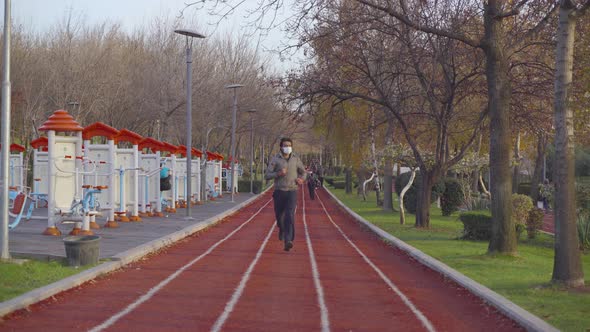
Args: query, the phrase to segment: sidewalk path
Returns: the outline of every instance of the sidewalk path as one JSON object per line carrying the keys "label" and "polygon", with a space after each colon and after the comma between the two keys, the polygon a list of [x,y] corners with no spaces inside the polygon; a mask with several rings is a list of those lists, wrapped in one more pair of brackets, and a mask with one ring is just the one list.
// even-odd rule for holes
{"label": "sidewalk path", "polygon": [[[173,233],[191,225],[200,223],[246,201],[254,196],[249,193],[241,193],[235,196],[232,204],[230,194],[225,195],[213,201],[209,201],[202,205],[193,206],[191,211],[193,220],[186,220],[186,209],[177,209],[177,212],[168,214],[164,217],[144,217],[141,222],[119,222],[119,228],[102,228],[94,231],[95,235],[101,236],[100,253],[100,259],[110,258],[120,253]],[[9,249],[12,256],[32,256],[52,258],[65,257],[65,247],[63,241],[73,227],[72,223],[57,225],[63,234],[58,237],[41,235],[47,226],[47,220],[32,220],[21,222],[17,228],[9,232]],[[105,216],[96,222],[101,226],[105,223]]]}

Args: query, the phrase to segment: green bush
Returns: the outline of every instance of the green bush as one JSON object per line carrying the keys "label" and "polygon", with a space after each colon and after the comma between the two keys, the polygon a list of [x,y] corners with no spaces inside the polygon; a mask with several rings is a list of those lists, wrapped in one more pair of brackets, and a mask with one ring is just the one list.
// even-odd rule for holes
{"label": "green bush", "polygon": [[529,196],[520,194],[512,194],[512,205],[513,209],[512,214],[512,219],[515,224],[516,236],[518,240],[526,228],[526,222],[530,212],[533,208],[533,204],[532,200]]}
{"label": "green bush", "polygon": [[534,239],[543,225],[544,213],[544,209],[534,208],[530,210],[530,211],[526,220],[526,225],[527,237],[530,239]]}
{"label": "green bush", "polygon": [[332,177],[324,177],[324,181],[330,185],[333,185],[334,183],[334,178]]}
{"label": "green bush", "polygon": [[577,225],[579,240],[580,247],[584,249],[590,249],[590,214],[586,213],[579,213],[577,220]]}
{"label": "green bush", "polygon": [[[405,194],[404,199],[404,206],[406,210],[410,213],[415,214],[417,207],[417,199],[421,184],[421,177],[420,172],[416,172],[415,178],[412,185]],[[402,193],[401,192],[408,182],[411,176],[411,172],[406,172],[395,178],[395,190],[398,196]],[[439,181],[439,183],[435,184],[432,191],[431,200],[434,201],[436,200],[438,196],[444,192],[444,181]]]}
{"label": "green bush", "polygon": [[449,216],[454,212],[458,210],[463,201],[463,193],[461,185],[457,179],[453,178],[445,178],[444,181],[444,191],[441,197],[441,207],[443,216]]}
{"label": "green bush", "polygon": [[517,193],[520,194],[529,196],[531,192],[531,183],[525,182],[521,183],[519,183],[517,189]]}
{"label": "green bush", "polygon": [[[250,193],[250,180],[238,180],[238,192],[242,192],[246,193],[246,192]],[[252,183],[252,188],[253,193],[257,194],[261,192],[262,188],[262,181],[260,180],[254,180]]]}
{"label": "green bush", "polygon": [[578,209],[580,209],[586,213],[590,213],[590,184],[584,183],[576,183],[576,204]]}
{"label": "green bush", "polygon": [[332,185],[335,189],[345,189],[346,183],[345,181],[334,181],[333,180]]}
{"label": "green bush", "polygon": [[512,215],[513,223],[518,224],[525,225],[528,216],[530,211],[533,207],[533,203],[531,198],[529,196],[520,194],[512,194],[512,209],[513,207]]}
{"label": "green bush", "polygon": [[473,240],[490,240],[491,236],[492,224],[490,212],[486,211],[472,211],[468,212],[460,213],[459,219],[464,225],[462,239]]}

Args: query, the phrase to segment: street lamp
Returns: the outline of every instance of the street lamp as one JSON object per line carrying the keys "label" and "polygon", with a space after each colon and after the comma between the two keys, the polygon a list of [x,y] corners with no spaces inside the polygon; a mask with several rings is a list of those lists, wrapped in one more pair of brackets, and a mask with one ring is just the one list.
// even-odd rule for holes
{"label": "street lamp", "polygon": [[10,260],[8,229],[9,215],[8,192],[8,183],[10,143],[10,124],[11,120],[10,116],[11,94],[10,67],[10,57],[11,53],[10,49],[11,41],[11,4],[10,0],[5,0],[4,5],[4,25],[2,59],[3,64],[1,96],[1,117],[2,121],[1,126],[1,143],[4,148],[1,151],[1,161],[0,165],[1,173],[0,180],[3,184],[1,189],[0,200],[1,247],[0,252],[0,260]]}
{"label": "street lamp", "polygon": [[255,109],[251,109],[246,112],[250,113],[251,125],[251,138],[250,143],[251,147],[250,170],[250,192],[252,195],[253,191],[253,170],[254,150],[254,143],[253,139],[254,127],[254,121],[253,123],[254,118],[254,114],[256,111]]}
{"label": "street lamp", "polygon": [[233,90],[233,105],[232,120],[231,143],[230,159],[231,165],[231,176],[230,181],[231,198],[231,202],[234,202],[234,184],[235,162],[235,136],[236,124],[237,102],[237,89],[245,86],[241,84],[232,84],[227,86],[224,88]]}
{"label": "street lamp", "polygon": [[186,62],[187,66],[186,83],[186,95],[187,101],[186,114],[187,126],[186,149],[186,171],[187,181],[186,190],[187,194],[185,198],[187,202],[186,215],[186,219],[192,219],[191,214],[191,207],[192,187],[191,189],[192,165],[192,144],[192,95],[191,91],[192,79],[192,73],[191,69],[192,61],[192,44],[193,38],[205,38],[205,36],[192,30],[186,29],[178,29],[173,31],[178,34],[186,36]]}

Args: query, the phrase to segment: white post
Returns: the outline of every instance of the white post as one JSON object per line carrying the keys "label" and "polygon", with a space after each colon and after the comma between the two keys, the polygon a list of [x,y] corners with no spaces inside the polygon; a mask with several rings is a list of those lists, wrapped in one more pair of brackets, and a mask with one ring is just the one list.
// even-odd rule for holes
{"label": "white post", "polygon": [[133,177],[134,186],[133,190],[134,196],[134,200],[132,206],[132,221],[142,221],[139,217],[139,208],[138,210],[139,198],[139,154],[138,145],[133,145],[133,156],[134,160],[133,167],[134,168],[132,177]]}
{"label": "white post", "polygon": [[10,113],[11,93],[10,70],[11,15],[11,5],[10,0],[5,0],[4,32],[3,59],[3,68],[2,91],[1,90],[2,98],[1,111],[2,115],[1,134],[1,141],[4,148],[1,150],[1,166],[0,164],[1,173],[2,193],[0,194],[1,206],[1,211],[0,215],[1,221],[2,246],[0,255],[0,259],[5,260],[10,260],[8,230],[9,217],[8,210],[8,167],[10,144]]}
{"label": "white post", "polygon": [[47,209],[48,215],[48,229],[55,228],[56,222],[55,210],[56,206],[55,198],[56,184],[56,177],[55,154],[55,146],[56,142],[55,137],[55,131],[51,130],[47,132],[48,138],[48,174],[49,178],[48,185],[48,205]]}

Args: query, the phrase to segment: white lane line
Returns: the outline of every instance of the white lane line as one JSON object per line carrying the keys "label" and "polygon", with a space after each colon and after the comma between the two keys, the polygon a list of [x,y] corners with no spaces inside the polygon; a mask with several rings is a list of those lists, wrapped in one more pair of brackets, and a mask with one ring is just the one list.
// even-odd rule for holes
{"label": "white lane line", "polygon": [[411,310],[414,314],[421,322],[426,329],[431,332],[435,332],[436,331],[432,324],[425,316],[395,284],[372,262],[350,239],[342,230],[333,220],[327,210],[319,196],[316,196],[323,208],[330,221],[340,233],[347,241],[359,254],[366,262],[369,265],[373,268],[382,279],[402,300]]}
{"label": "white lane line", "polygon": [[311,241],[306,221],[305,204],[305,190],[302,190],[303,196],[303,222],[305,231],[306,239],[307,244],[309,249],[309,256],[311,264],[314,283],[316,290],[317,298],[320,308],[321,319],[321,323],[322,331],[326,332],[330,331],[329,313],[327,307],[325,303],[324,294],[323,288],[320,281],[320,276]]}
{"label": "white lane line", "polygon": [[260,247],[255,257],[246,271],[243,276],[238,286],[234,292],[230,300],[226,305],[223,312],[219,317],[211,329],[212,332],[220,331],[224,324],[226,322],[242,294],[245,288],[246,284],[250,278],[252,272],[255,267],[275,228],[274,222]]}
{"label": "white lane line", "polygon": [[222,239],[214,244],[205,252],[193,260],[177,270],[167,278],[152,288],[134,302],[121,311],[105,321],[101,324],[89,330],[91,332],[96,332],[101,331],[111,326],[124,316],[130,313],[140,305],[148,300],[169,283],[172,281],[187,269],[212,252],[213,250],[232,236],[247,224],[267,206],[272,200],[270,200],[265,204],[246,221]]}

